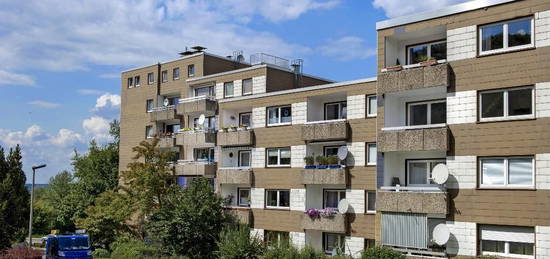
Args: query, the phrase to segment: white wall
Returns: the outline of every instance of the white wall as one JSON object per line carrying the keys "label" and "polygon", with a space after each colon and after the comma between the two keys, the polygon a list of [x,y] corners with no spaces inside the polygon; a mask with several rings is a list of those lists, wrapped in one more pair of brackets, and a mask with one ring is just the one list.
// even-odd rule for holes
{"label": "white wall", "polygon": [[449,178],[447,182],[447,187],[454,189],[471,189],[476,188],[477,182],[477,165],[476,167],[477,160],[477,156],[448,156],[447,159],[447,166],[449,170]]}
{"label": "white wall", "polygon": [[292,245],[297,248],[300,249],[302,249],[305,245],[306,240],[305,242],[306,237],[305,232],[290,232],[289,235],[290,240]]}
{"label": "white wall", "polygon": [[447,124],[474,123],[476,122],[477,118],[477,92],[473,90],[471,91],[463,91],[448,93],[447,96]]}
{"label": "white wall", "polygon": [[539,118],[546,117],[550,117],[550,82],[544,82],[542,83],[537,83],[535,86],[535,99],[536,117]]}
{"label": "white wall", "polygon": [[536,154],[535,158],[535,162],[536,172],[535,170],[536,189],[542,190],[546,190],[550,189],[550,155],[549,153],[546,153],[542,154]]}
{"label": "white wall", "polygon": [[[306,209],[313,208],[319,209],[323,208],[324,190],[325,189],[340,189],[345,190],[347,186],[343,185],[307,185],[306,188],[306,202],[305,207]],[[348,194],[349,193],[346,193],[346,198]]]}
{"label": "white wall", "polygon": [[364,95],[354,95],[352,96],[347,96],[347,118],[350,119],[356,119],[365,118],[366,114],[366,96]]}
{"label": "white wall", "polygon": [[216,99],[223,99],[224,97],[224,85],[222,81],[221,83],[217,83],[215,86]]}
{"label": "white wall", "polygon": [[303,168],[305,167],[305,163],[304,158],[306,155],[306,145],[299,145],[295,146],[291,146],[291,167],[294,168]]}
{"label": "white wall", "polygon": [[397,93],[389,93],[385,95],[384,104],[384,127],[391,127],[406,126],[406,111],[407,107],[406,103],[411,102],[430,100],[439,99],[445,99],[447,96],[447,90],[445,86],[441,87],[436,87],[419,89],[399,92]]}
{"label": "white wall", "polygon": [[322,240],[322,233],[321,231],[313,230],[306,230],[305,232],[305,236],[306,244],[317,250],[322,251],[323,247]]}
{"label": "white wall", "polygon": [[550,10],[549,10],[541,12],[535,13],[535,46],[538,47],[550,46]]}
{"label": "white wall", "polygon": [[345,254],[349,255],[355,258],[358,258],[363,250],[364,250],[364,245],[365,243],[364,238],[360,237],[356,237],[346,236],[345,239]]}
{"label": "white wall", "polygon": [[384,155],[384,186],[391,186],[392,181],[393,177],[399,177],[401,186],[406,186],[405,175],[405,169],[406,159],[436,158],[446,158],[446,152],[442,151],[417,151],[415,152],[386,152]]}
{"label": "white wall", "polygon": [[250,234],[251,238],[257,238],[259,240],[263,241],[264,239],[264,229],[260,229],[252,228]]}
{"label": "white wall", "polygon": [[230,205],[231,206],[238,206],[238,188],[248,188],[250,187],[245,185],[229,184],[222,184],[220,190],[220,195],[225,198],[232,194],[233,198]]}
{"label": "white wall", "polygon": [[473,26],[469,26],[450,30],[447,31],[447,61],[455,61],[464,59],[475,58],[477,51],[477,40],[476,25],[471,25]]}
{"label": "white wall", "polygon": [[446,246],[446,250],[448,254],[453,255],[476,256],[477,250],[476,251],[477,243],[477,230],[476,223],[465,222],[447,221],[446,224],[451,234],[450,238]]}
{"label": "white wall", "polygon": [[366,143],[364,142],[353,142],[351,143],[347,143],[348,153],[349,151],[346,161],[347,166],[363,166],[365,165],[366,155]]}
{"label": "white wall", "polygon": [[252,109],[252,125],[250,125],[254,128],[261,128],[265,127],[266,123],[266,107],[257,107]]}
{"label": "white wall", "polygon": [[265,168],[265,148],[253,148],[252,151],[252,160],[251,167],[254,168]]}
{"label": "white wall", "polygon": [[340,93],[334,93],[336,94],[317,96],[309,97],[307,101],[307,121],[324,121],[324,104],[327,103],[338,102],[343,101],[347,101],[347,97],[345,92]]}
{"label": "white wall", "polygon": [[293,125],[302,124],[306,122],[307,112],[307,103],[305,102],[301,102],[297,103],[292,103],[291,107],[292,123]]}
{"label": "white wall", "polygon": [[[218,159],[218,167],[237,167],[238,165],[238,159],[239,151],[244,150],[251,150],[251,148],[247,147],[228,147],[224,148],[221,148],[220,157],[220,159]],[[232,153],[234,157],[229,157],[230,153]]]}
{"label": "white wall", "polygon": [[219,115],[219,123],[220,127],[225,126],[225,127],[234,126],[240,126],[239,123],[239,114],[241,113],[252,112],[252,109],[247,107],[243,107],[243,108],[231,110],[228,109],[220,110]]}
{"label": "white wall", "polygon": [[306,203],[306,189],[290,189],[290,210],[299,211],[305,211]]}
{"label": "white wall", "polygon": [[266,76],[257,76],[259,77],[254,77],[252,78],[253,82],[253,94],[257,94],[266,93]]}
{"label": "white wall", "polygon": [[535,254],[537,259],[550,259],[550,227],[548,226],[536,226],[535,229],[535,245],[536,249]]}
{"label": "white wall", "polygon": [[265,200],[264,195],[265,197],[265,189],[263,188],[251,188],[251,208],[258,208],[262,209],[264,208]]}
{"label": "white wall", "polygon": [[347,189],[346,192],[346,198],[348,201],[351,208],[350,209],[350,213],[354,213],[358,214],[365,213],[365,190],[353,189]]}
{"label": "white wall", "polygon": [[407,65],[406,54],[406,47],[410,45],[414,45],[418,43],[431,41],[442,40],[446,38],[445,32],[445,28],[441,26],[437,27],[433,27],[429,29],[425,29],[420,31],[405,32],[398,34],[395,36],[386,37],[385,44],[385,54],[386,62],[387,66],[391,66],[396,65],[396,59],[398,59],[401,65]]}

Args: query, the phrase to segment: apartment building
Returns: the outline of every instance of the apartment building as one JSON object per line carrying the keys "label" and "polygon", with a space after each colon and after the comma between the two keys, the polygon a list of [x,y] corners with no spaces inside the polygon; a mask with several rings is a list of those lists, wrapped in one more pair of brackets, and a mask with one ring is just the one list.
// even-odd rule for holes
{"label": "apartment building", "polygon": [[160,138],[160,148],[175,151],[173,174],[182,188],[195,177],[209,177],[217,192],[228,199],[227,209],[250,225],[253,235],[270,243],[288,239],[297,247],[310,245],[330,254],[337,250],[356,256],[365,248],[376,245],[388,246],[411,256],[449,257],[489,254],[513,258],[550,258],[550,78],[550,2],[546,0],[491,0],[472,2],[377,23],[378,40],[377,77],[344,82],[335,82],[302,73],[303,64],[263,54],[253,55],[247,63],[238,52],[231,57],[221,57],[197,49],[176,60],[122,72],[121,171],[131,159],[131,148],[144,139]]}

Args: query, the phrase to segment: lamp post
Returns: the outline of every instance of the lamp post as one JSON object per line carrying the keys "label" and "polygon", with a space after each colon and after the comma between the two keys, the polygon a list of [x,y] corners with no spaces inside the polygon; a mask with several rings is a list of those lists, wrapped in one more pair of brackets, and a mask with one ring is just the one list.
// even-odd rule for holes
{"label": "lamp post", "polygon": [[32,232],[33,212],[33,197],[35,181],[35,173],[36,169],[38,169],[46,167],[46,164],[40,164],[42,165],[33,166],[32,169],[33,173],[32,180],[31,192],[30,205],[30,209],[29,228],[29,248],[33,247],[32,246]]}

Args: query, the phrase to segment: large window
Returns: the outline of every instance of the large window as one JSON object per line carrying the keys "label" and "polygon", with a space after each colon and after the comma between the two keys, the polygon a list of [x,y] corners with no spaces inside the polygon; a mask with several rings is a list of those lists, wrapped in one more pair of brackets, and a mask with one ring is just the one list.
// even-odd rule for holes
{"label": "large window", "polygon": [[325,120],[329,120],[344,119],[347,117],[347,104],[346,100],[341,102],[327,103],[324,105],[325,111]]}
{"label": "large window", "polygon": [[242,95],[249,95],[253,93],[253,82],[252,78],[248,78],[250,79],[246,79],[242,80]]}
{"label": "large window", "polygon": [[196,148],[192,151],[194,151],[194,155],[195,161],[202,161],[213,162],[214,160],[214,148]]}
{"label": "large window", "polygon": [[146,99],[146,112],[152,112],[154,107],[154,101],[152,99],[148,99],[147,101]]}
{"label": "large window", "polygon": [[416,64],[433,58],[437,60],[441,60],[446,59],[446,41],[437,41],[435,42],[427,43],[410,46],[407,47],[408,64]]}
{"label": "large window", "polygon": [[323,205],[324,208],[331,208],[335,209],[338,208],[338,205],[341,200],[346,198],[346,191],[344,190],[324,190],[324,194]]}
{"label": "large window", "polygon": [[345,252],[344,247],[345,249],[345,235],[341,234],[331,233],[323,233],[323,248],[326,254],[332,255],[336,255],[340,253],[344,253]]}
{"label": "large window", "polygon": [[486,25],[479,27],[479,37],[480,53],[481,55],[490,54],[532,47],[534,46],[533,22],[533,18],[530,17]]}
{"label": "large window", "polygon": [[530,227],[495,226],[493,225],[480,225],[480,249],[482,254],[487,255],[495,255],[510,258],[510,257],[517,258],[534,258],[534,229]]}
{"label": "large window", "polygon": [[176,80],[180,78],[180,71],[179,66],[178,68],[174,68],[173,71],[173,80]]}
{"label": "large window", "polygon": [[250,167],[251,165],[251,151],[249,150],[242,150],[238,152],[238,166],[241,167]]}
{"label": "large window", "polygon": [[244,113],[240,113],[239,116],[239,126],[243,125],[246,126],[251,126],[251,120],[252,114],[251,112],[248,112]]}
{"label": "large window", "polygon": [[250,189],[248,188],[238,188],[238,206],[246,207],[250,207]]}
{"label": "large window", "polygon": [[215,91],[214,87],[202,87],[198,88],[194,88],[194,91],[195,97],[202,96],[215,96]]}
{"label": "large window", "polygon": [[203,125],[199,125],[198,120],[200,118],[194,118],[193,121],[193,126],[196,128],[205,129],[216,130],[217,128],[217,121],[215,116],[208,116],[210,117],[205,117],[205,121]]}
{"label": "large window", "polygon": [[533,87],[521,87],[519,88],[503,89],[480,92],[479,102],[480,112],[479,116],[481,121],[501,120],[512,119],[533,118],[534,114],[533,110],[534,104],[534,100]]}
{"label": "large window", "polygon": [[436,100],[432,101],[409,103],[407,104],[408,114],[407,123],[409,126],[437,124],[446,123],[446,100]]}
{"label": "large window", "polygon": [[269,247],[273,247],[278,246],[283,244],[283,242],[289,242],[289,232],[264,230],[264,240],[267,246]]}
{"label": "large window", "polygon": [[289,208],[290,204],[290,191],[288,190],[266,190],[266,207],[269,208],[282,208],[286,209]]}
{"label": "large window", "polygon": [[269,167],[286,166],[290,166],[291,157],[291,153],[290,148],[271,148],[266,150],[267,156],[267,166]]}
{"label": "large window", "polygon": [[225,82],[224,85],[224,97],[233,97],[234,95],[234,86],[233,82]]}
{"label": "large window", "polygon": [[375,95],[371,95],[373,96],[367,96],[367,116],[370,117],[375,117],[377,114],[377,96]]}
{"label": "large window", "polygon": [[533,157],[496,157],[492,158],[480,158],[480,186],[489,188],[494,187],[500,188],[505,187],[511,188],[518,187],[534,187],[534,161]]}
{"label": "large window", "polygon": [[291,108],[290,104],[285,106],[271,107],[267,108],[268,117],[268,121],[267,125],[269,126],[276,125],[286,125],[290,124],[292,120],[291,113]]}
{"label": "large window", "polygon": [[446,164],[446,159],[438,159],[436,160],[406,160],[407,168],[407,185],[416,186],[435,184],[431,180],[432,171],[435,166],[439,164]]}
{"label": "large window", "polygon": [[376,191],[366,191],[366,204],[367,202],[366,211],[368,213],[375,213],[376,211]]}
{"label": "large window", "polygon": [[377,147],[376,143],[367,143],[367,165],[376,165],[377,161]]}
{"label": "large window", "polygon": [[155,73],[151,72],[147,74],[147,80],[148,84],[153,84],[154,82],[154,74]]}

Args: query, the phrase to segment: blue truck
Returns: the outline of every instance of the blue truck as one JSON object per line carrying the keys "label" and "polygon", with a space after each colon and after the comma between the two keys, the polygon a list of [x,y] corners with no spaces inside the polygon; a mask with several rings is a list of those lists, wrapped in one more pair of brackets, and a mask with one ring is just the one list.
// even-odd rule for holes
{"label": "blue truck", "polygon": [[92,259],[92,250],[89,236],[82,234],[68,234],[64,235],[49,235],[46,237],[45,252],[43,259],[59,259],[64,258],[79,259]]}

